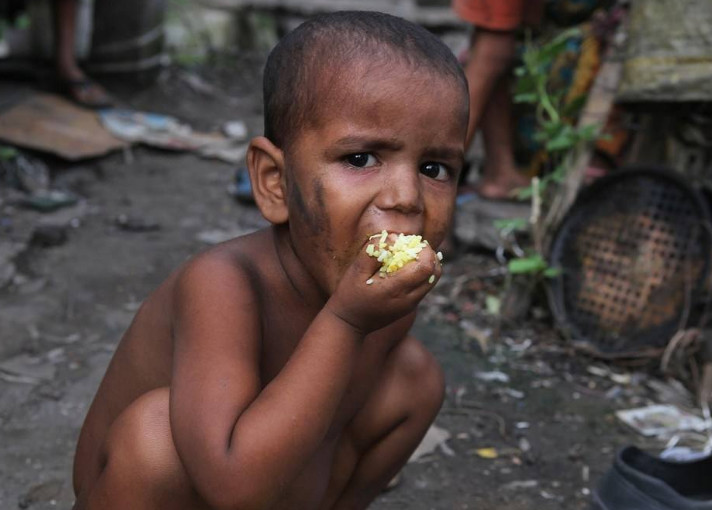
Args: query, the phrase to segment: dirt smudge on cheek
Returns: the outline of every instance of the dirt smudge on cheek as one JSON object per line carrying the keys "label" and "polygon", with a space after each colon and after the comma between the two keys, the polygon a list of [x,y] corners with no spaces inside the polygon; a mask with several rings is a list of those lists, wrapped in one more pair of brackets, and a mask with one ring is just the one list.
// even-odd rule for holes
{"label": "dirt smudge on cheek", "polygon": [[308,231],[308,235],[313,236],[321,234],[323,230],[323,225],[316,214],[309,207],[300,188],[296,183],[292,183],[289,187],[289,192],[290,200],[294,205],[296,214],[297,214],[301,223],[303,223]]}
{"label": "dirt smudge on cheek", "polygon": [[295,211],[299,216],[299,220],[302,225],[303,234],[308,236],[319,245],[319,249],[331,254],[334,250],[331,241],[331,230],[329,221],[329,217],[326,206],[324,187],[321,181],[317,177],[312,184],[313,200],[311,204],[308,204],[301,189],[298,184],[292,183],[289,187],[290,200],[294,203]]}
{"label": "dirt smudge on cheek", "polygon": [[322,237],[323,244],[323,248],[329,255],[333,255],[334,251],[331,223],[331,219],[326,205],[324,185],[320,179],[316,178],[313,183],[313,191],[316,204],[316,210],[311,212],[314,214],[314,223],[319,232]]}

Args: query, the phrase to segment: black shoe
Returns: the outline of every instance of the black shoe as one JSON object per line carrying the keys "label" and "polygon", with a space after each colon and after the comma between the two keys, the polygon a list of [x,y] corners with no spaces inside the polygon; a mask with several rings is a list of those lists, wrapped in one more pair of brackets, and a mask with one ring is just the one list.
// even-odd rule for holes
{"label": "black shoe", "polygon": [[593,509],[598,510],[712,510],[712,456],[689,462],[680,462],[665,460],[655,457],[635,447],[627,447],[618,454],[611,469],[603,477],[593,495]]}

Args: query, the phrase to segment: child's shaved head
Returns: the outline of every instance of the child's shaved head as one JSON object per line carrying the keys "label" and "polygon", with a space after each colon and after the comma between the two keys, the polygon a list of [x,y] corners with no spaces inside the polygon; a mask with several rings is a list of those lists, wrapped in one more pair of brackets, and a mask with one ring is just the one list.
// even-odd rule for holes
{"label": "child's shaved head", "polygon": [[287,149],[300,129],[316,124],[323,113],[319,108],[331,93],[338,93],[338,80],[349,80],[347,65],[356,64],[369,66],[387,73],[397,65],[410,67],[414,71],[430,73],[457,82],[462,89],[464,114],[467,115],[467,82],[458,62],[447,46],[434,35],[423,28],[400,18],[381,13],[358,11],[344,11],[314,17],[284,37],[271,53],[266,64],[264,76],[264,102],[265,136],[282,149]]}

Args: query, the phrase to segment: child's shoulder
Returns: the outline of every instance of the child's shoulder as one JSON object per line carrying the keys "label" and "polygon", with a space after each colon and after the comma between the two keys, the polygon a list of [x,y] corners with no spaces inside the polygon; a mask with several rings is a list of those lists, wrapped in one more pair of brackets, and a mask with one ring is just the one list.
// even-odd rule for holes
{"label": "child's shoulder", "polygon": [[252,296],[261,291],[260,287],[264,285],[264,280],[261,276],[273,251],[271,247],[271,237],[267,230],[258,232],[222,243],[194,257],[180,268],[174,275],[173,289],[174,297],[181,301],[189,302],[197,298],[212,300],[228,299],[232,302],[252,301]]}

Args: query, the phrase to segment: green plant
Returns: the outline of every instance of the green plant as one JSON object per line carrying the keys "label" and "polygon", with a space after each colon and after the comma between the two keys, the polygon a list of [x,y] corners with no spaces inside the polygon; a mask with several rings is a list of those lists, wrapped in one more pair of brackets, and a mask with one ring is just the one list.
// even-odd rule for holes
{"label": "green plant", "polygon": [[[577,115],[584,103],[586,96],[580,96],[577,101],[564,102],[565,90],[552,91],[550,86],[550,69],[556,58],[564,52],[572,39],[581,39],[582,35],[580,29],[574,28],[562,32],[547,42],[536,46],[528,36],[527,46],[522,58],[522,65],[515,69],[516,82],[514,102],[534,105],[537,122],[537,130],[534,137],[547,152],[552,170],[541,178],[538,189],[543,195],[552,183],[560,183],[565,175],[567,168],[565,156],[579,143],[595,140],[598,136],[598,125],[575,126],[569,119]],[[534,190],[530,187],[520,189],[518,194],[521,199],[531,198]]]}
{"label": "green plant", "polygon": [[546,211],[559,184],[564,180],[571,163],[570,154],[581,144],[593,141],[599,137],[599,125],[576,126],[571,119],[577,116],[584,104],[586,97],[582,95],[574,101],[565,101],[565,90],[554,90],[551,85],[551,67],[557,59],[573,41],[582,39],[581,29],[573,28],[564,31],[547,41],[534,43],[528,34],[521,65],[515,69],[516,82],[513,101],[531,105],[536,114],[536,130],[534,138],[546,152],[549,170],[539,178],[534,178],[530,186],[517,190],[518,198],[532,200],[532,213],[529,219],[517,218],[510,220],[501,220],[495,225],[503,235],[524,231],[531,232],[533,247],[508,262],[509,274],[525,274],[549,277],[559,274],[556,270],[548,267],[545,256],[544,236]]}

